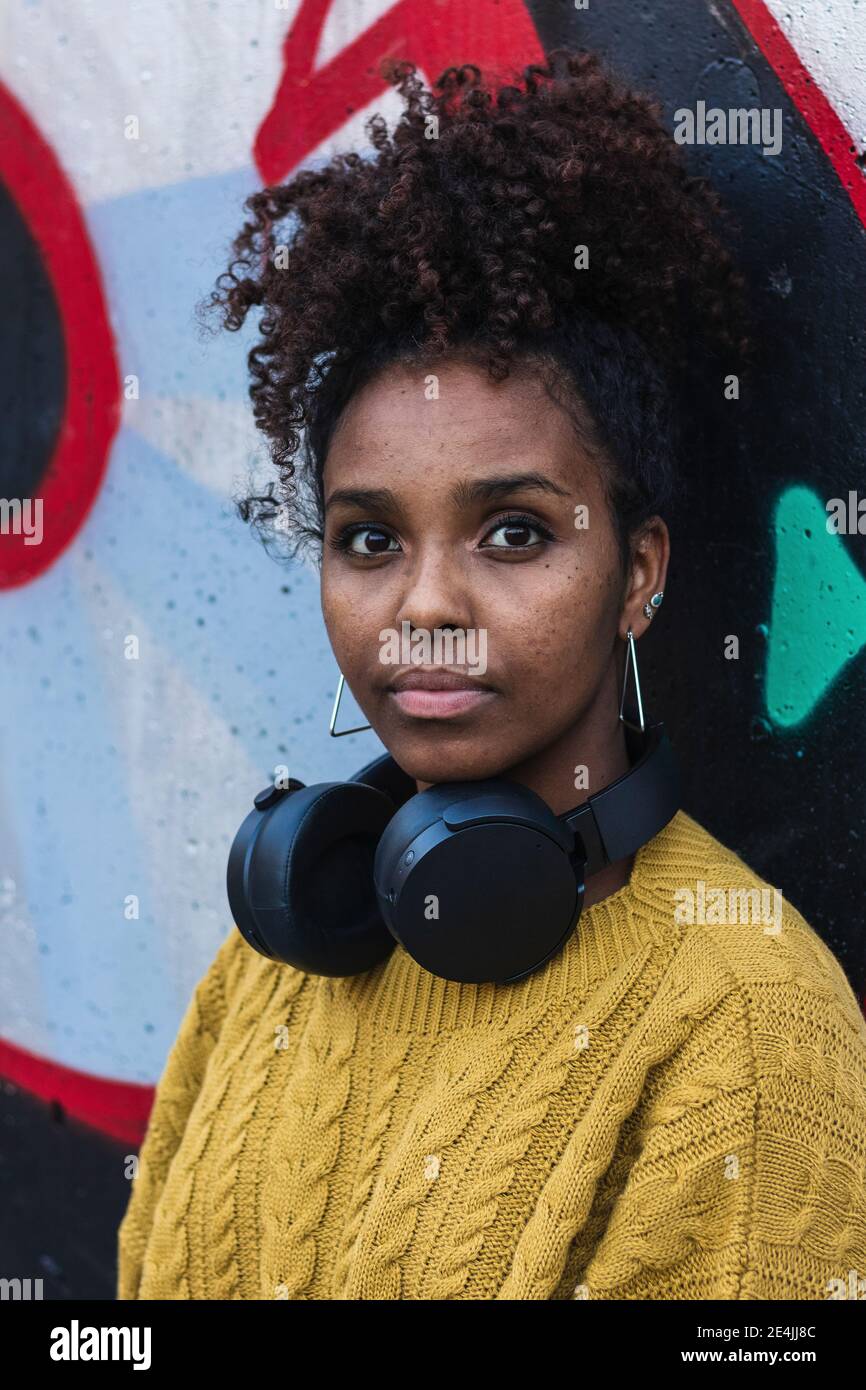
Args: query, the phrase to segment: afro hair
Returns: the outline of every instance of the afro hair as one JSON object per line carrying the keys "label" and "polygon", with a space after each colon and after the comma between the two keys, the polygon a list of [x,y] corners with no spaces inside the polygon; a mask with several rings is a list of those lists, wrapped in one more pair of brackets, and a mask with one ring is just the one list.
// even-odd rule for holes
{"label": "afro hair", "polygon": [[268,439],[279,482],[239,500],[240,513],[266,540],[280,535],[292,552],[323,539],[323,467],[333,429],[352,393],[391,362],[432,362],[448,354],[464,354],[501,380],[519,358],[540,365],[556,399],[569,409],[580,440],[602,457],[622,546],[641,521],[671,504],[679,435],[677,399],[685,402],[696,370],[715,372],[749,356],[745,282],[720,234],[727,215],[708,181],[689,175],[681,149],[663,126],[657,101],[631,89],[590,53],[555,50],[544,65],[529,65],[516,82],[493,86],[473,64],[448,69],[428,90],[411,63],[392,63],[385,74],[405,107],[391,134],[380,114],[366,123],[372,151],[336,154],[321,168],[299,170],[287,183],[258,190],[243,204],[250,216],[232,243],[232,261],[203,308],[220,311],[222,327],[238,331],[252,308],[261,308],[257,341],[248,353],[255,423]]}

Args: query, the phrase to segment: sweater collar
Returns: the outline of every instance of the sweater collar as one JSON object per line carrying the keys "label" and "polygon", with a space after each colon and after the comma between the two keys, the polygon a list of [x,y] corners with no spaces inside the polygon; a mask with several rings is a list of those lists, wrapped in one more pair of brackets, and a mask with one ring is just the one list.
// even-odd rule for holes
{"label": "sweater collar", "polygon": [[673,893],[684,874],[683,863],[694,857],[701,828],[680,810],[657,835],[636,851],[629,881],[614,893],[586,908],[566,945],[538,971],[513,984],[476,984],[445,980],[426,971],[398,944],[383,963],[359,975],[328,982],[379,1031],[433,1034],[486,1025],[523,1031],[553,1004],[583,997],[593,986],[676,934]]}

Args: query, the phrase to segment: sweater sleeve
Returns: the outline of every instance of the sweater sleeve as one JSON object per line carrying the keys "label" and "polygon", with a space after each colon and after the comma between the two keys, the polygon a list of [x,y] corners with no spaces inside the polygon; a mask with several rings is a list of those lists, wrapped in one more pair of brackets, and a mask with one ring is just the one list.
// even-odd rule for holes
{"label": "sweater sleeve", "polygon": [[241,938],[234,930],[222,944],[206,973],[197,985],[189,1002],[157,1086],[145,1136],[139,1153],[138,1172],[134,1179],[127,1207],[118,1231],[118,1263],[117,1296],[119,1300],[134,1300],[138,1294],[144,1257],[156,1208],[174,1155],[178,1148],[189,1116],[201,1086],[208,1060],[217,1041],[226,1012],[228,972]]}
{"label": "sweater sleeve", "polygon": [[601,1238],[578,1269],[572,1297],[597,1299],[808,1300],[856,1297],[857,1280],[866,1270],[866,1022],[839,964],[804,924],[793,949],[749,978],[741,973],[732,990],[697,1023],[670,1061],[653,1072],[634,1121],[632,1157],[624,1187],[612,1198]]}

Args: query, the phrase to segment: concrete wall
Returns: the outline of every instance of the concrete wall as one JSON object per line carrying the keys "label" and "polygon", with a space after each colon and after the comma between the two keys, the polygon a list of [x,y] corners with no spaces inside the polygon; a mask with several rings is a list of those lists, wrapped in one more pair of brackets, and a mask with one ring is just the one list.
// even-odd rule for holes
{"label": "concrete wall", "polygon": [[[44,497],[42,543],[0,534],[0,1074],[94,1127],[79,1132],[82,1155],[97,1131],[133,1145],[143,1130],[151,1094],[190,992],[231,925],[224,890],[225,855],[251,798],[281,761],[305,782],[348,773],[379,751],[372,733],[332,742],[326,730],[337,675],[319,612],[314,572],[276,566],[233,515],[230,496],[264,452],[248,419],[243,336],[198,337],[192,309],[221,269],[247,193],[338,147],[362,144],[365,117],[398,109],[374,72],[385,52],[413,57],[430,77],[452,61],[521,66],[561,41],[595,48],[662,99],[670,124],[681,106],[759,106],[783,112],[783,150],[769,159],[753,146],[693,147],[694,168],[712,177],[743,223],[742,252],[771,354],[739,401],[711,409],[690,461],[688,522],[674,527],[675,554],[662,616],[642,649],[651,706],[687,752],[687,807],[787,894],[837,951],[862,998],[866,984],[864,736],[866,538],[827,533],[825,501],[865,486],[863,418],[866,266],[866,18],[857,0],[821,5],[750,0],[590,0],[586,9],[558,0],[259,2],[118,5],[8,0],[0,25],[0,224],[4,243],[0,497]],[[738,660],[725,656],[731,634],[741,643]]]}

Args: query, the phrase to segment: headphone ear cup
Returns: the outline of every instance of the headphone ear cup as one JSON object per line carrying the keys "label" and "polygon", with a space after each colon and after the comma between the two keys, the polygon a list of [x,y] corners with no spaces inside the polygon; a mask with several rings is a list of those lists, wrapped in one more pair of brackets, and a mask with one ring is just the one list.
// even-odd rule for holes
{"label": "headphone ear cup", "polygon": [[443,978],[468,983],[508,983],[532,973],[561,948],[575,928],[582,906],[584,889],[582,860],[575,860],[573,837],[538,794],[518,784],[489,779],[472,783],[442,783],[421,792],[397,810],[381,839],[374,863],[374,878],[381,914],[394,937],[423,969]]}
{"label": "headphone ear cup", "polygon": [[335,782],[304,788],[283,797],[258,817],[249,829],[244,821],[229,858],[229,898],[236,924],[250,945],[262,953],[311,974],[349,976],[368,970],[386,958],[396,944],[378,911],[373,884],[373,862],[378,841],[395,810],[392,801],[380,791],[363,783]]}

